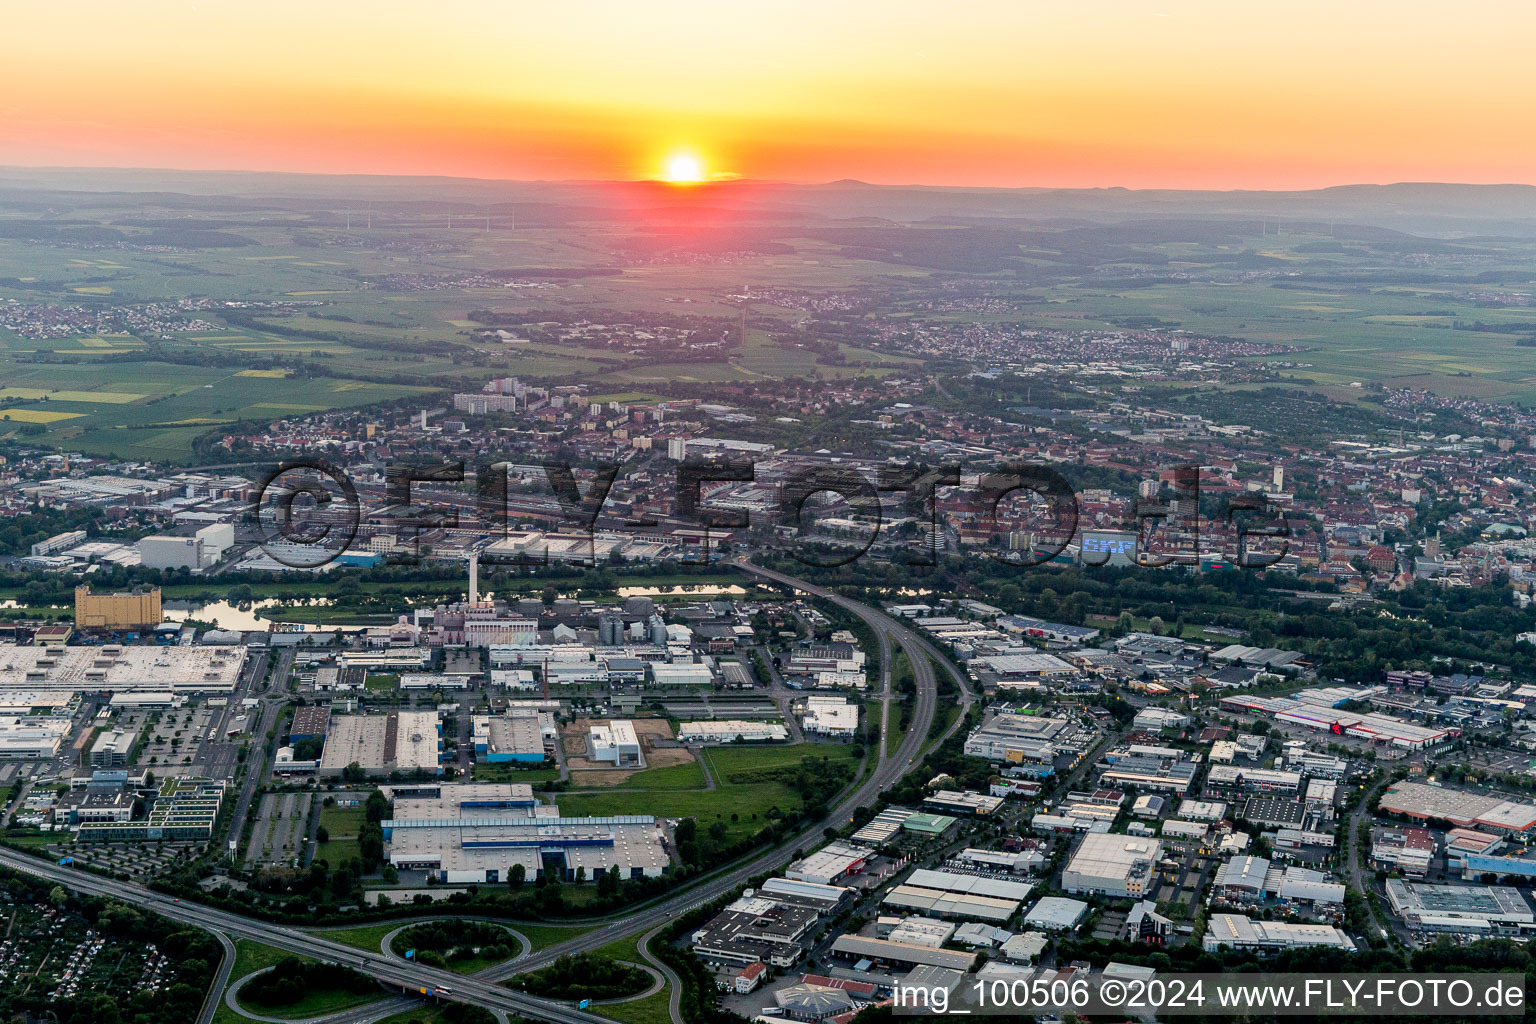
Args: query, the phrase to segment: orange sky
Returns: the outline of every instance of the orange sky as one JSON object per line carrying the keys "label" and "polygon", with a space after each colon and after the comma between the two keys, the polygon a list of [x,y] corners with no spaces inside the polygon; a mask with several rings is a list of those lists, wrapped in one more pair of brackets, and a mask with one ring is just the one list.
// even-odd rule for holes
{"label": "orange sky", "polygon": [[1215,188],[1284,188],[1408,180],[1536,183],[1536,137],[1526,129],[1536,97],[1528,57],[1536,5],[1521,3],[1226,2],[1073,0],[984,2],[677,0],[542,3],[501,0],[197,0],[76,0],[13,6],[5,13],[6,56],[0,63],[0,164],[133,166],[454,175],[496,178],[636,178],[658,174],[669,154],[690,150],[714,173],[803,182],[852,177],[884,183]]}

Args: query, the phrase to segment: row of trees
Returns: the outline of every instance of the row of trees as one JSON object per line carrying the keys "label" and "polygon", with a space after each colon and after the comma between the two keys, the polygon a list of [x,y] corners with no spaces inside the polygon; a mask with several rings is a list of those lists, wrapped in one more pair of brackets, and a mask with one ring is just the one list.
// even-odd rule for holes
{"label": "row of trees", "polygon": [[546,968],[516,977],[510,984],[523,991],[546,998],[559,999],[610,999],[636,995],[647,990],[652,984],[651,974],[642,968],[592,953],[561,956]]}

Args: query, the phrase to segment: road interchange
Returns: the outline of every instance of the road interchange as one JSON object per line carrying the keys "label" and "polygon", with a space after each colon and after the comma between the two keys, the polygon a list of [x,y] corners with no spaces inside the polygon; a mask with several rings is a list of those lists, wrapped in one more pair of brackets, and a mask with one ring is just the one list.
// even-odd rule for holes
{"label": "road interchange", "polygon": [[[555,1024],[612,1024],[604,1017],[506,988],[501,983],[512,976],[536,970],[565,955],[590,951],[630,935],[655,933],[672,920],[728,894],[754,876],[781,866],[788,851],[821,842],[824,827],[845,825],[860,807],[872,804],[881,792],[914,769],[927,743],[939,700],[935,667],[950,674],[958,688],[963,711],[975,701],[963,673],[921,636],[881,611],[806,581],[754,565],[743,557],[732,564],[739,570],[839,605],[868,624],[880,643],[882,672],[882,728],[875,768],[821,820],[813,823],[772,849],[704,876],[679,891],[601,921],[591,931],[468,977],[374,951],[361,950],[290,925],[271,923],[173,897],[133,883],[114,880],[0,848],[0,866],[61,884],[76,891],[118,900],[229,938],[251,940],[293,953],[352,967],[395,989],[419,996],[431,991],[444,998],[472,1003],[499,1014],[514,1014]],[[892,652],[897,646],[906,654],[917,682],[909,730],[889,757],[884,739],[890,722]],[[328,1017],[329,1024],[356,1024],[377,1018],[389,1006],[397,1011],[410,1003],[391,1000]],[[947,738],[965,721],[963,713],[937,739]]]}

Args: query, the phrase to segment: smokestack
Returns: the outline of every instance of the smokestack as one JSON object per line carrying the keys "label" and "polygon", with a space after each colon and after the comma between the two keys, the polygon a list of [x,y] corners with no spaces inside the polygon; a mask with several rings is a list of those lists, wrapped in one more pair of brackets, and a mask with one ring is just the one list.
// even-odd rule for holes
{"label": "smokestack", "polygon": [[473,605],[478,603],[478,552],[472,552],[469,561],[469,603]]}

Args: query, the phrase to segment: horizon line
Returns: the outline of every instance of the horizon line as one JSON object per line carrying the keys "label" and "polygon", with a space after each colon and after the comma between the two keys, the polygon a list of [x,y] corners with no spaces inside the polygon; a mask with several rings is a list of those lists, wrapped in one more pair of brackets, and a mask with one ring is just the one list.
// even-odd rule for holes
{"label": "horizon line", "polygon": [[505,178],[444,174],[411,174],[363,171],[332,171],[151,166],[36,164],[4,164],[0,164],[0,172],[72,172],[159,173],[218,176],[235,175],[322,178],[374,178],[384,180],[435,180],[491,184],[567,186],[617,186],[648,185],[679,189],[705,190],[744,185],[794,188],[861,187],[876,189],[923,189],[980,192],[1084,192],[1256,194],[1306,194],[1353,188],[1432,187],[1459,188],[1536,188],[1536,182],[1502,181],[1485,182],[1420,180],[1370,181],[1343,181],[1329,185],[1293,188],[1238,186],[1219,188],[1110,185],[978,185],[919,182],[880,182],[848,177],[819,181],[737,177],[682,183],[654,177],[624,178]]}

